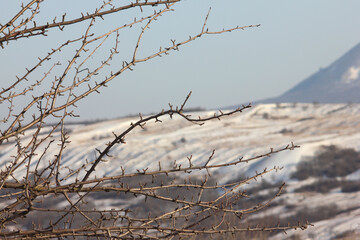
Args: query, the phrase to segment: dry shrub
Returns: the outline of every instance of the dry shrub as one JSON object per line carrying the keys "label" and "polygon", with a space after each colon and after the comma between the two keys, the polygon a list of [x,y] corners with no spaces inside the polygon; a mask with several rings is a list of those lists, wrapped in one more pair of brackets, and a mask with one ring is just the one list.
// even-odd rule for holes
{"label": "dry shrub", "polygon": [[[284,151],[293,150],[299,147],[293,143],[246,158],[240,157],[230,162],[219,164],[212,161],[216,150],[210,149],[206,164],[193,160],[190,152],[185,165],[169,159],[170,166],[161,166],[160,161],[156,169],[143,168],[131,171],[117,165],[119,170],[99,177],[98,170],[104,161],[113,161],[114,148],[118,146],[126,147],[126,138],[130,138],[135,129],[144,128],[148,122],[162,123],[165,117],[171,119],[176,116],[190,123],[200,126],[211,120],[219,120],[250,108],[251,104],[240,106],[236,109],[224,112],[219,111],[210,116],[190,116],[185,107],[190,97],[191,91],[180,105],[167,108],[148,116],[139,115],[137,120],[112,134],[94,138],[97,148],[84,150],[89,157],[77,159],[76,165],[63,160],[70,152],[68,146],[72,144],[69,120],[77,116],[77,102],[87,101],[89,95],[95,95],[128,72],[133,71],[139,65],[178,50],[184,45],[196,41],[205,36],[212,36],[261,26],[253,25],[214,29],[207,25],[210,11],[206,14],[196,33],[178,40],[173,39],[151,49],[146,48],[150,26],[165,15],[173,13],[175,4],[185,1],[175,0],[98,1],[98,7],[87,13],[71,11],[71,13],[46,12],[40,9],[51,1],[45,0],[29,0],[19,6],[6,23],[0,23],[0,48],[14,45],[7,54],[18,55],[16,44],[30,45],[38,53],[24,71],[22,66],[16,66],[13,81],[1,81],[0,106],[4,112],[0,121],[0,146],[15,151],[0,167],[0,238],[9,239],[150,239],[207,238],[213,235],[221,237],[246,232],[280,231],[299,227],[286,225],[273,227],[250,227],[239,224],[245,215],[250,215],[267,207],[283,190],[283,186],[269,195],[259,197],[259,203],[249,202],[249,207],[239,208],[238,202],[247,195],[240,189],[243,185],[260,178],[264,175],[280,168],[261,169],[248,178],[240,181],[232,181],[226,184],[217,184],[211,171],[248,163]],[[57,45],[48,49],[25,42],[35,37],[52,44],[50,36],[60,32]],[[109,21],[109,16],[130,16],[120,21]],[[76,1],[82,12],[89,1]],[[100,201],[104,202],[99,207],[94,204]],[[109,106],[101,106],[112,111]],[[185,143],[186,137],[179,141]],[[304,223],[303,229],[310,224]],[[118,98],[112,102],[118,104]]]}
{"label": "dry shrub", "polygon": [[338,147],[334,145],[328,146],[322,146],[320,150],[315,154],[315,156],[308,159],[305,159],[299,163],[297,167],[297,171],[290,176],[297,179],[302,180],[306,179],[310,177],[318,177],[316,178],[327,177],[329,178],[334,177],[343,177],[354,172],[360,168],[360,153],[355,151],[354,149],[347,148],[343,149]]}

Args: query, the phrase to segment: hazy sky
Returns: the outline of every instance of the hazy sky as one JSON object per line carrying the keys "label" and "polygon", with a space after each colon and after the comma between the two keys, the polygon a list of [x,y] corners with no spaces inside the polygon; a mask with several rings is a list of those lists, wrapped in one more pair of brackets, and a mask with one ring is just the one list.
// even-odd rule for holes
{"label": "hazy sky", "polygon": [[[200,31],[208,9],[212,7],[208,23],[209,30],[217,30],[238,25],[261,24],[261,27],[214,36],[207,36],[180,48],[180,52],[173,52],[168,56],[154,59],[136,66],[133,72],[127,72],[108,85],[109,87],[79,103],[77,111],[83,119],[110,118],[130,114],[156,112],[167,107],[169,102],[177,105],[181,103],[189,91],[194,91],[187,107],[197,107],[216,108],[248,102],[281,94],[315,72],[321,67],[326,67],[355,45],[360,42],[360,32],[358,28],[360,23],[360,0],[305,0],[299,1],[277,0],[270,1],[266,0],[186,0],[174,6],[175,11],[167,14],[158,20],[144,36],[144,42],[139,51],[142,56],[155,51],[169,43],[171,39],[184,40]],[[84,31],[77,28],[69,28],[68,36],[56,29],[49,32],[49,37],[41,37],[15,42],[0,51],[1,87],[5,86],[15,80],[15,75],[31,65],[30,63],[67,39],[82,35]],[[86,1],[86,7],[79,1],[47,1],[42,8],[38,22],[47,21],[52,14],[60,16],[67,10],[68,15],[78,16],[80,11],[93,9],[102,1],[92,0]],[[139,14],[138,8],[136,12],[120,13],[116,16],[106,17],[104,23],[99,22],[95,27],[97,34],[125,23],[126,19]],[[140,29],[134,28],[132,32],[128,31],[120,34],[120,41],[124,54],[131,48]],[[7,22],[19,7],[16,0],[1,9],[0,23]],[[103,57],[100,52],[97,57]]]}

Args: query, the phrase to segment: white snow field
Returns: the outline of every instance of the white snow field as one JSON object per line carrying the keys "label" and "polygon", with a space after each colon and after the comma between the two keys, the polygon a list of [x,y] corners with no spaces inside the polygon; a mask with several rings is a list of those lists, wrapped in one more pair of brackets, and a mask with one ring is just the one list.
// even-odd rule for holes
{"label": "white snow field", "polygon": [[[281,171],[272,173],[263,177],[270,182],[285,181],[288,185],[287,192],[280,196],[287,204],[292,204],[299,208],[304,207],[316,208],[323,205],[336,204],[339,209],[352,209],[339,214],[332,218],[313,223],[315,226],[303,231],[288,231],[286,236],[283,232],[272,237],[272,239],[282,239],[290,237],[294,234],[298,234],[302,239],[330,239],[343,233],[350,231],[360,232],[360,192],[344,193],[335,190],[325,194],[317,193],[296,193],[292,190],[305,183],[290,178],[290,174],[296,170],[296,166],[304,157],[314,155],[320,146],[333,144],[341,147],[352,148],[360,152],[360,104],[321,104],[284,103],[280,104],[262,104],[224,118],[220,121],[216,120],[206,123],[202,126],[192,124],[177,116],[170,120],[169,116],[161,118],[162,123],[148,123],[144,130],[140,128],[134,131],[125,138],[126,144],[119,144],[109,153],[113,156],[97,166],[94,176],[108,176],[121,174],[121,166],[128,172],[144,169],[158,169],[159,162],[165,167],[171,165],[175,159],[178,164],[188,165],[187,157],[192,155],[193,164],[202,164],[207,161],[214,148],[216,151],[211,163],[224,163],[233,161],[241,157],[247,158],[268,152],[270,148],[278,149],[287,145],[292,142],[301,147],[291,151],[286,151],[251,162],[217,170],[219,177],[219,183],[228,181],[242,174],[251,175],[266,168],[271,168],[275,166],[284,167]],[[68,127],[71,143],[67,145],[62,160],[62,166],[64,170],[68,167],[74,169],[95,158],[95,148],[104,149],[105,144],[114,139],[113,133],[119,134],[129,127],[131,122],[135,122],[139,119],[135,117],[98,122],[91,124],[73,124]],[[0,167],[3,168],[17,152],[13,144],[5,144],[0,146]],[[282,205],[259,212],[259,217],[276,212],[279,216],[288,214],[286,208]],[[192,112],[192,116],[199,116],[214,115],[214,110],[204,112]],[[54,143],[46,154],[53,157],[59,149]],[[351,174],[347,178],[353,180],[360,180],[360,170]],[[21,179],[24,173],[20,171],[15,171],[14,177]],[[31,130],[25,136],[31,138]],[[107,206],[112,203],[101,203]]]}

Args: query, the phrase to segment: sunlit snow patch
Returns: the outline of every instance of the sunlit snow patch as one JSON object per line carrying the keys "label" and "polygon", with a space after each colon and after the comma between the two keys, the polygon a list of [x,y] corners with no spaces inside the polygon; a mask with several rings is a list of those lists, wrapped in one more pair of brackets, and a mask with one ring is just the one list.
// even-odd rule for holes
{"label": "sunlit snow patch", "polygon": [[360,68],[360,67],[356,67],[352,66],[342,75],[342,77],[341,81],[344,83],[348,84],[353,82],[359,78]]}

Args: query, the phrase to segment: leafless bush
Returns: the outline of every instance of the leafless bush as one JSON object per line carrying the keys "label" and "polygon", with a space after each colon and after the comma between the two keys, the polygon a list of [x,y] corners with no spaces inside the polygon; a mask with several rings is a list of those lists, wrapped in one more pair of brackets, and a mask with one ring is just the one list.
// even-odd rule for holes
{"label": "leafless bush", "polygon": [[360,191],[360,181],[343,181],[341,185],[341,191],[345,193],[348,192],[355,192]]}
{"label": "leafless bush", "polygon": [[349,230],[351,231],[347,231],[334,237],[334,239],[349,240],[354,240],[359,239],[360,235],[356,230]]}
{"label": "leafless bush", "polygon": [[335,204],[331,204],[329,205],[322,206],[318,206],[315,208],[309,208],[307,207],[298,211],[292,216],[286,219],[290,222],[296,222],[300,220],[305,220],[305,219],[309,221],[314,222],[322,220],[331,218],[335,216],[339,213],[340,210],[338,208]]}
{"label": "leafless bush", "polygon": [[[142,128],[150,121],[161,123],[161,117],[175,115],[193,124],[201,125],[208,121],[221,119],[249,108],[250,104],[228,112],[219,112],[210,117],[194,117],[184,112],[190,93],[178,108],[170,104],[168,109],[146,117],[139,114],[139,119],[121,132],[114,132],[112,141],[106,143],[99,149],[94,149],[96,156],[92,159],[84,159],[78,168],[62,161],[70,144],[67,119],[77,116],[75,110],[76,104],[105,87],[113,80],[127,71],[132,71],[136,65],[167,54],[206,35],[216,35],[243,29],[256,27],[260,25],[240,26],[211,31],[207,25],[208,13],[198,33],[181,41],[171,40],[170,44],[144,56],[138,55],[144,43],[144,36],[151,24],[165,14],[169,14],[180,0],[167,0],[105,1],[92,13],[79,13],[79,17],[69,16],[65,13],[44,23],[35,21],[45,0],[28,0],[9,21],[0,25],[0,46],[5,50],[9,45],[24,44],[29,39],[45,37],[61,31],[61,36],[67,36],[67,30],[72,26],[78,26],[77,31],[81,32],[78,36],[50,49],[47,54],[39,56],[37,63],[27,68],[23,75],[20,68],[14,82],[1,81],[0,106],[6,112],[0,122],[1,126],[0,146],[13,146],[17,153],[1,165],[0,179],[1,203],[0,217],[1,227],[0,237],[8,239],[93,238],[131,239],[188,238],[199,236],[235,234],[241,232],[283,231],[297,227],[306,228],[307,223],[301,225],[251,226],[240,224],[242,217],[260,210],[267,206],[281,193],[283,186],[269,199],[249,208],[238,209],[235,204],[247,195],[241,190],[241,186],[278,168],[266,169],[243,180],[220,185],[212,178],[211,170],[246,163],[281,151],[292,150],[298,146],[291,144],[276,150],[271,148],[268,152],[246,159],[241,157],[230,163],[212,164],[214,149],[205,164],[198,164],[189,156],[187,165],[179,165],[174,161],[169,168],[159,164],[158,169],[140,169],[131,173],[122,167],[119,175],[96,176],[96,169],[105,161],[111,161],[111,153],[114,146],[125,144],[125,139],[135,128]],[[141,17],[125,23],[112,23],[110,31],[100,33],[94,30],[101,20],[109,16],[138,9]],[[127,50],[131,49],[131,55],[120,62],[113,59],[121,55],[119,49],[121,45],[119,38],[121,31],[139,30],[132,46],[125,45]],[[114,206],[98,210],[95,202],[114,200]],[[98,60],[96,53],[107,52],[107,57]],[[48,154],[49,149],[57,149],[57,155]],[[39,72],[45,72],[43,76],[39,77]],[[198,178],[200,172],[204,177]]]}
{"label": "leafless bush", "polygon": [[297,171],[292,174],[292,178],[296,178],[300,180],[303,180],[309,177],[314,177],[318,178],[325,177],[331,178],[332,177],[343,177],[360,169],[360,153],[355,151],[354,149],[342,149],[334,145],[328,146],[322,146],[319,152],[316,153],[314,157],[300,162],[297,167]]}
{"label": "leafless bush", "polygon": [[326,193],[330,192],[333,189],[338,187],[342,185],[342,182],[335,179],[319,179],[321,180],[316,180],[314,183],[306,185],[303,186],[295,189],[295,192],[309,192]]}
{"label": "leafless bush", "polygon": [[345,193],[346,192],[355,192],[360,191],[360,182],[358,181],[346,180],[339,180],[332,178],[328,179],[324,179],[316,180],[314,183],[306,185],[303,186],[295,189],[295,192],[312,192],[323,193],[327,193],[336,188],[341,188],[341,191]]}
{"label": "leafless bush", "polygon": [[[257,224],[265,226],[270,226],[275,227],[281,222],[287,222],[290,224],[294,225],[300,221],[306,221],[315,222],[331,218],[333,218],[342,212],[335,204],[329,204],[331,205],[320,206],[313,208],[306,207],[292,211],[290,215],[284,217],[280,214],[261,216],[253,218],[248,219],[247,223],[251,225]],[[269,236],[277,234],[277,232],[267,232],[264,234],[260,233],[256,233],[249,236],[249,233],[241,233],[243,238],[250,239],[267,239]],[[302,239],[297,235],[293,235],[292,237],[288,238],[285,235],[283,239]]]}

